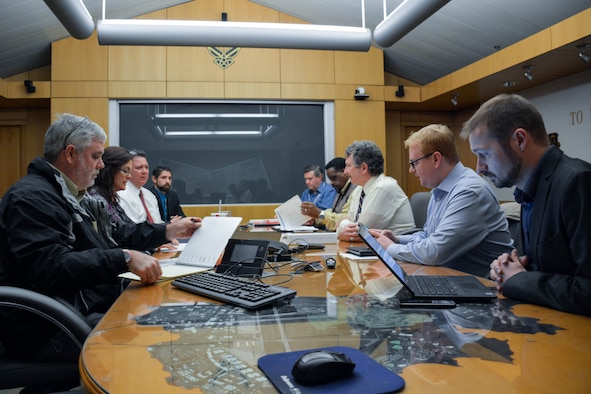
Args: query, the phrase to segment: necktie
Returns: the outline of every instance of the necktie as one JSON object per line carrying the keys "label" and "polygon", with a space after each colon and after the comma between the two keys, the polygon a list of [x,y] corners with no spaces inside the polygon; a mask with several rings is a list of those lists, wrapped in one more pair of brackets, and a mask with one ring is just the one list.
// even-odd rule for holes
{"label": "necktie", "polygon": [[147,217],[147,221],[150,223],[152,223],[154,222],[152,217],[149,211],[144,199],[143,192],[140,190],[139,196],[146,213]]}
{"label": "necktie", "polygon": [[357,222],[359,218],[362,208],[363,201],[365,196],[365,192],[362,190],[359,200],[359,203],[357,211],[355,218],[355,222]]}

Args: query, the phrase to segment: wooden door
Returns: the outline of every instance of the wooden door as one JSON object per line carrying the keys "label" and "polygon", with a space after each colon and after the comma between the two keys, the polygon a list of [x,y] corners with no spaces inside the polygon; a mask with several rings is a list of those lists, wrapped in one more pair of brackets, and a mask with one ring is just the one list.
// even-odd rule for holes
{"label": "wooden door", "polygon": [[21,126],[4,126],[0,125],[0,196],[4,195],[10,186],[23,176],[21,165],[21,153],[22,139]]}

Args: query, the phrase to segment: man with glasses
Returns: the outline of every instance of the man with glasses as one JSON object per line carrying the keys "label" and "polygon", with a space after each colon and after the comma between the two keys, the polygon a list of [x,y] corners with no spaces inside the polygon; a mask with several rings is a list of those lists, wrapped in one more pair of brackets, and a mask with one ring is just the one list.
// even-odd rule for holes
{"label": "man with glasses", "polygon": [[[160,265],[154,257],[137,250],[109,247],[97,231],[95,218],[80,204],[86,195],[86,190],[93,185],[104,164],[102,160],[106,135],[101,127],[88,119],[64,113],[50,126],[45,135],[43,157],[35,158],[29,165],[27,175],[18,181],[6,192],[0,203],[0,284],[30,289],[69,302],[93,324],[97,322],[119,295],[125,284],[118,278],[119,274],[130,271],[138,275],[144,284],[156,283],[161,274]],[[40,361],[77,361],[80,350],[66,335],[46,320],[29,313],[10,308],[0,310],[0,340],[9,355],[23,359],[32,359]],[[153,247],[178,237],[190,237],[200,225],[200,218],[187,218],[170,225],[150,225],[154,229],[150,238],[134,230],[141,227],[129,224],[126,234],[120,234],[123,244],[144,242],[143,247]]]}
{"label": "man with glasses", "polygon": [[443,265],[482,277],[488,277],[490,261],[500,254],[511,250],[513,244],[506,219],[498,201],[491,187],[471,169],[464,167],[460,161],[453,133],[445,125],[429,125],[410,135],[405,144],[409,152],[409,172],[414,174],[423,186],[432,189],[426,222],[422,231],[406,235],[396,235],[392,231],[372,229],[371,233],[394,258],[409,262],[427,265]]}
{"label": "man with glasses", "polygon": [[351,205],[347,217],[341,220],[337,228],[338,238],[343,241],[352,242],[359,242],[358,223],[362,223],[371,228],[389,229],[394,233],[407,231],[415,227],[413,214],[408,198],[395,179],[384,175],[384,160],[380,148],[372,141],[365,140],[354,142],[346,148],[345,170],[344,174],[349,176],[352,183],[359,186],[353,192],[351,198]]}

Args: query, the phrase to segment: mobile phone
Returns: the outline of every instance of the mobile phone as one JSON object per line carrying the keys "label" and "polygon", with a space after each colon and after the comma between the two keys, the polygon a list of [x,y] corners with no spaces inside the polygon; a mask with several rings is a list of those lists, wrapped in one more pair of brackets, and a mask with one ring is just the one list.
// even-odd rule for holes
{"label": "mobile phone", "polygon": [[433,300],[411,299],[405,300],[400,300],[399,304],[401,308],[412,308],[435,309],[451,309],[456,307],[456,303],[451,300]]}

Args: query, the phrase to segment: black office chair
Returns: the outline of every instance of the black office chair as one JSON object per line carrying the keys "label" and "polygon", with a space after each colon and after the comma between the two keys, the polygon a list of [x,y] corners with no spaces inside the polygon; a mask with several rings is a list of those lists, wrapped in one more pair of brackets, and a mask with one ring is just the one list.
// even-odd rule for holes
{"label": "black office chair", "polygon": [[[47,392],[44,388],[53,387],[58,387],[62,390],[79,386],[80,380],[77,362],[44,362],[15,360],[7,356],[0,344],[0,389],[4,389],[25,387],[24,392]],[[42,294],[21,288],[6,286],[0,286],[0,307],[18,308],[39,315],[62,329],[81,349],[85,340],[90,333],[92,328],[82,315],[70,306]]]}
{"label": "black office chair", "polygon": [[427,211],[429,200],[430,200],[431,192],[416,192],[409,199],[415,222],[415,228],[405,231],[399,234],[411,234],[418,231],[423,230],[423,228],[427,218]]}

